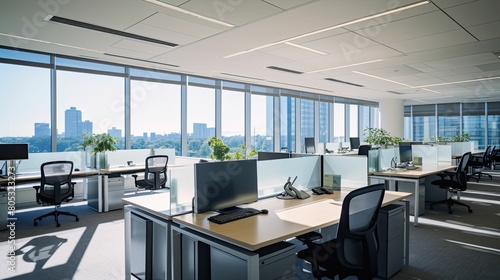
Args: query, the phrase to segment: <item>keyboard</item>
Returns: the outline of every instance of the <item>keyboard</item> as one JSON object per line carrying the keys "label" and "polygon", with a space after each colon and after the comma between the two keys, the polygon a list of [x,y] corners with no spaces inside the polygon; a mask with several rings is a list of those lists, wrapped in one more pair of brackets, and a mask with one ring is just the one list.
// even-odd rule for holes
{"label": "keyboard", "polygon": [[252,208],[245,208],[243,209],[235,210],[235,211],[227,213],[223,213],[213,216],[208,217],[208,220],[215,223],[220,224],[222,224],[241,219],[256,215],[261,213],[261,210],[259,210]]}
{"label": "keyboard", "polygon": [[406,169],[409,170],[415,170],[419,168],[416,166],[407,166]]}

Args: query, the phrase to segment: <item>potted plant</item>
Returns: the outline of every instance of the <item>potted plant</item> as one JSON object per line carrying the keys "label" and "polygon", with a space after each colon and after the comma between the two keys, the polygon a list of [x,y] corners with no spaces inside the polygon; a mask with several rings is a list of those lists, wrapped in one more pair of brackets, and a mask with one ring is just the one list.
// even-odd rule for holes
{"label": "potted plant", "polygon": [[[83,148],[87,151],[87,148],[91,148],[90,154],[95,156],[95,165],[90,167],[101,168],[106,168],[108,164],[107,163],[107,158],[106,151],[115,151],[116,149],[115,145],[117,144],[118,140],[114,137],[107,133],[100,134],[84,134],[84,140],[82,144]],[[91,163],[92,165],[92,158]]]}
{"label": "potted plant", "polygon": [[226,144],[220,139],[214,136],[213,135],[208,142],[209,147],[212,149],[212,154],[211,152],[210,157],[211,159],[220,160],[218,161],[230,160],[231,156],[229,152],[230,150],[229,146]]}
{"label": "potted plant", "polygon": [[253,157],[257,155],[259,153],[254,149],[252,149],[248,150],[246,146],[244,144],[240,144],[239,148],[232,154],[232,156],[235,160],[248,159]]}

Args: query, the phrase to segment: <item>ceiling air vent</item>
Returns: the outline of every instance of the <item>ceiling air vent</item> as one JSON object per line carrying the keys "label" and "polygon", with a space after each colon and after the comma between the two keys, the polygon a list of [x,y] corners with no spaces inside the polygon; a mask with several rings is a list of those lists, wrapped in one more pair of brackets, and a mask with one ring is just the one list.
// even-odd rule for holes
{"label": "ceiling air vent", "polygon": [[303,72],[293,70],[279,67],[275,66],[269,66],[266,68],[270,69],[280,71],[291,73],[298,74],[303,74]]}
{"label": "ceiling air vent", "polygon": [[105,33],[119,36],[138,40],[164,45],[171,47],[175,47],[179,45],[178,44],[147,37],[118,30],[96,25],[78,21],[61,17],[49,15],[45,19],[45,21],[53,22],[91,30]]}
{"label": "ceiling air vent", "polygon": [[114,54],[104,53],[104,55],[111,56],[115,57],[128,59],[133,60],[150,63],[162,65],[172,67],[179,67],[181,66],[175,65],[153,61],[142,59],[135,58],[131,57],[123,56]]}
{"label": "ceiling air vent", "polygon": [[336,79],[330,78],[325,78],[325,80],[327,80],[331,81],[345,84],[359,87],[364,87],[363,85],[352,83]]}
{"label": "ceiling air vent", "polygon": [[398,95],[403,95],[407,94],[407,93],[392,91],[388,91],[386,92]]}

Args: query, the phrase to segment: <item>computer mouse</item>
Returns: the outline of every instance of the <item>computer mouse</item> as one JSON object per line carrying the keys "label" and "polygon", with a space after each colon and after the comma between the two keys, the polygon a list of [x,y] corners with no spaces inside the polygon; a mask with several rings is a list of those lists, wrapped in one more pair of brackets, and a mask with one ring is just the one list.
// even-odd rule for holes
{"label": "computer mouse", "polygon": [[75,169],[73,170],[77,172],[81,170],[79,168],[75,168]]}
{"label": "computer mouse", "polygon": [[261,212],[261,214],[267,214],[270,212],[266,209],[262,209]]}

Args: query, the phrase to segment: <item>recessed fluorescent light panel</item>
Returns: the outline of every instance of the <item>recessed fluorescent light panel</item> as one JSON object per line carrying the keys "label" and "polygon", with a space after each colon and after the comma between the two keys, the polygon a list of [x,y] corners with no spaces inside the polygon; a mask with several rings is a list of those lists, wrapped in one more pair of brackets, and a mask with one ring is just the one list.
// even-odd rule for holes
{"label": "recessed fluorescent light panel", "polygon": [[[224,58],[229,58],[261,49],[283,43],[289,42],[294,40],[324,32],[357,23],[383,16],[418,7],[429,3],[429,1],[423,1],[404,6],[391,10],[375,14],[336,25],[297,36],[287,39],[257,47],[247,50],[224,56]],[[156,1],[154,0],[144,0],[147,1]]]}
{"label": "recessed fluorescent light panel", "polygon": [[147,2],[163,7],[189,15],[197,18],[203,20],[218,24],[223,26],[230,27],[234,27],[234,25],[215,19],[204,16],[182,8],[160,1],[154,0],[145,0],[143,1]]}
{"label": "recessed fluorescent light panel", "polygon": [[96,25],[74,20],[56,16],[48,15],[45,19],[45,21],[58,23],[67,25],[105,33],[119,36],[138,40],[153,43],[164,45],[171,47],[175,47],[179,45],[174,43],[173,43],[152,38],[130,33],[101,26]]}

